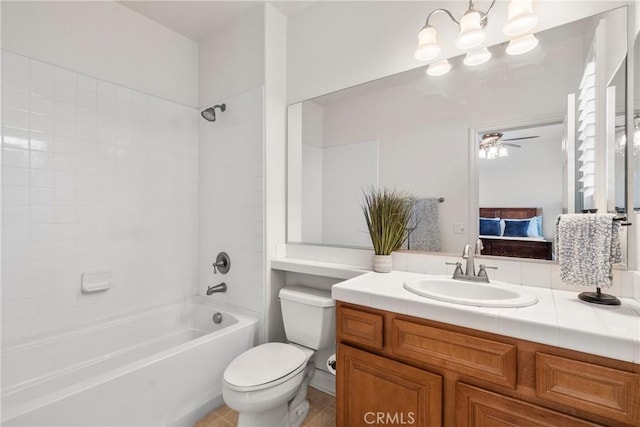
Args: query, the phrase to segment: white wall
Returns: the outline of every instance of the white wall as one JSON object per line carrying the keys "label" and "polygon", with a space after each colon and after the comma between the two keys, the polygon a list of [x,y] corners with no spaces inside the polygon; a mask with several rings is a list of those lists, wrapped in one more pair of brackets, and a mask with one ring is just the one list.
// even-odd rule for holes
{"label": "white wall", "polygon": [[4,1],[0,3],[2,10],[2,49],[27,56],[64,68],[89,75],[149,94],[193,107],[198,105],[198,83],[197,44],[183,36],[113,1]]}
{"label": "white wall", "polygon": [[[290,17],[288,31],[288,102],[293,103],[424,65],[412,57],[417,43],[417,33],[424,24],[427,14],[435,8],[446,7],[459,17],[467,9],[468,1],[412,1],[347,2],[317,2]],[[542,24],[537,27],[538,31],[566,23],[629,3],[629,1],[534,1],[534,7]],[[506,37],[502,32],[502,25],[507,15],[507,1],[498,1],[489,19],[488,36],[483,45],[490,46],[505,41]],[[439,40],[455,40],[456,27],[445,15],[433,17],[432,24],[437,25]],[[461,52],[450,44],[443,43],[442,57],[458,56]],[[484,10],[488,5],[483,1],[477,5]]]}
{"label": "white wall", "polygon": [[225,99],[263,85],[265,80],[265,51],[264,40],[265,24],[264,19],[265,15],[263,6],[257,6],[237,19],[218,29],[208,36],[200,40],[198,54],[198,66],[199,106],[203,108],[224,101]]}
{"label": "white wall", "polygon": [[[208,286],[225,282],[228,287],[227,292],[214,294],[209,298],[259,313],[263,313],[264,299],[264,224],[263,107],[264,98],[263,88],[259,87],[225,100],[228,109],[223,113],[218,113],[216,122],[199,121],[198,192],[198,215],[199,219],[197,268],[199,294],[205,295]],[[230,273],[214,275],[212,264],[220,251],[227,252],[231,260]]]}
{"label": "white wall", "polygon": [[[11,53],[2,53],[3,116],[2,141],[2,339],[10,341],[182,298],[196,293],[195,271],[197,222],[197,111],[189,108],[100,80]],[[115,287],[103,292],[84,294],[79,291],[82,272],[110,270],[115,278]]]}

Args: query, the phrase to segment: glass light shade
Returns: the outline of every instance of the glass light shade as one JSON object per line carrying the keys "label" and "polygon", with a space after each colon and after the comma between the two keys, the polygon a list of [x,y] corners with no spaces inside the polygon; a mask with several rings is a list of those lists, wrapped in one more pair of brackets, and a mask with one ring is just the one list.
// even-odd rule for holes
{"label": "glass light shade", "polygon": [[508,6],[508,18],[503,29],[504,33],[509,36],[517,36],[525,34],[534,29],[538,21],[538,17],[533,13],[532,0],[511,0]]}
{"label": "glass light shade", "polygon": [[437,34],[435,28],[429,25],[425,25],[418,34],[418,46],[414,54],[414,56],[417,60],[426,61],[433,59],[439,55],[442,50],[437,41]]}
{"label": "glass light shade", "polygon": [[479,12],[471,9],[470,8],[460,20],[460,32],[455,44],[459,49],[463,50],[472,49],[480,45],[486,39],[486,34],[481,25],[481,16]]}
{"label": "glass light shade", "polygon": [[634,147],[636,147],[640,146],[640,130],[635,130],[634,132],[633,139],[633,143]]}
{"label": "glass light shade", "polygon": [[482,64],[486,62],[490,59],[492,55],[490,51],[486,48],[482,48],[467,53],[463,61],[464,64],[468,66],[474,66]]}
{"label": "glass light shade", "polygon": [[487,157],[491,159],[495,158],[498,153],[498,150],[496,146],[491,146],[488,151],[487,156]]}
{"label": "glass light shade", "polygon": [[508,151],[506,147],[504,146],[503,146],[499,148],[498,152],[498,156],[501,157],[507,157],[508,155]]}
{"label": "glass light shade", "polygon": [[447,59],[444,59],[430,64],[426,71],[429,76],[439,76],[443,75],[447,73],[451,70],[451,66]]}
{"label": "glass light shade", "polygon": [[532,34],[530,34],[525,36],[512,39],[509,43],[506,49],[506,53],[510,55],[518,55],[526,53],[534,49],[539,43],[537,38]]}
{"label": "glass light shade", "polygon": [[484,149],[480,149],[479,152],[479,156],[478,154],[479,159],[486,159],[487,155],[486,151]]}

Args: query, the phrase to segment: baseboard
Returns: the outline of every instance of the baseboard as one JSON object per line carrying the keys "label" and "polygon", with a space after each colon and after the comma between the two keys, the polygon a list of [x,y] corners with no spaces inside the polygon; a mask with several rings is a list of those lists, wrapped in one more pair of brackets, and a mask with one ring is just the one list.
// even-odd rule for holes
{"label": "baseboard", "polygon": [[311,386],[335,397],[336,389],[336,376],[324,371],[316,368],[315,373],[311,380],[310,385]]}

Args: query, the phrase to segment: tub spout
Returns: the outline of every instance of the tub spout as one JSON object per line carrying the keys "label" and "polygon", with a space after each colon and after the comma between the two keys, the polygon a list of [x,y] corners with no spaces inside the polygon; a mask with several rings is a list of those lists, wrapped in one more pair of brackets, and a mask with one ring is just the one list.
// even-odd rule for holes
{"label": "tub spout", "polygon": [[227,290],[227,286],[225,282],[223,282],[219,284],[214,286],[209,286],[206,293],[209,296],[215,293],[225,293]]}

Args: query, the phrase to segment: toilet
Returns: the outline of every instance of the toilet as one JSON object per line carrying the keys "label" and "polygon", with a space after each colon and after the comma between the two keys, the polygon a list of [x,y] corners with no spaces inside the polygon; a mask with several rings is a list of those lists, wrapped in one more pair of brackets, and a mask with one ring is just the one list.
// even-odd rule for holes
{"label": "toilet", "polygon": [[309,409],[309,403],[306,399],[307,387],[315,371],[315,364],[311,359],[316,350],[328,348],[335,345],[335,304],[331,297],[330,292],[302,286],[291,286],[281,289],[279,295],[285,332],[288,343],[271,342],[254,347],[237,356],[227,367],[223,376],[223,398],[227,406],[239,412],[238,427],[299,427],[307,416]]}

